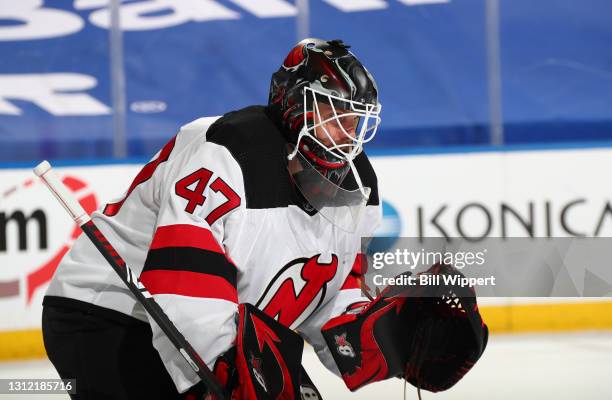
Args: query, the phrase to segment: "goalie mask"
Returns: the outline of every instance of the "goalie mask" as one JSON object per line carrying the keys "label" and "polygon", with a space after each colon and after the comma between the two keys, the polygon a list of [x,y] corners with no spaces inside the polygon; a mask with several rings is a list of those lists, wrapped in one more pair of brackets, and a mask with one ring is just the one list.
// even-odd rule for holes
{"label": "goalie mask", "polygon": [[[355,159],[363,149],[363,144],[373,139],[380,121],[380,106],[375,80],[341,40],[304,39],[292,49],[280,68],[272,77],[269,98],[269,106],[275,109],[292,145],[288,150],[289,171],[296,185],[309,204],[338,227],[348,231],[355,230],[369,196],[369,188],[363,186],[354,163]],[[353,175],[350,186],[343,183],[349,174]]]}

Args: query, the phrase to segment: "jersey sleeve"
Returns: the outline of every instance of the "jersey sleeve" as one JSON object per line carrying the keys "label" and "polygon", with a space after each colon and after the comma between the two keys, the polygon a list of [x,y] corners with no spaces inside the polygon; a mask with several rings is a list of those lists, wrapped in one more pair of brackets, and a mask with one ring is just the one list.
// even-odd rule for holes
{"label": "jersey sleeve", "polygon": [[[140,278],[143,283],[167,315],[211,369],[218,356],[231,347],[236,335],[235,315],[238,309],[237,280],[237,268],[223,244],[239,228],[244,209],[244,186],[240,168],[226,148],[212,143],[200,143],[195,150],[187,150],[169,165],[157,184],[159,210],[155,229]],[[198,382],[199,378],[171,343],[156,323],[150,319],[153,335],[153,343],[179,391],[183,392]]]}
{"label": "jersey sleeve", "polygon": [[[298,329],[303,338],[312,346],[321,362],[336,375],[340,376],[338,369],[327,345],[321,333],[321,328],[332,318],[358,308],[371,300],[362,293],[361,284],[368,267],[367,257],[361,253],[357,253],[350,271],[340,289],[335,296],[306,320]],[[380,224],[382,217],[382,209],[379,205],[367,206],[365,218],[360,225],[359,238],[371,237]]]}

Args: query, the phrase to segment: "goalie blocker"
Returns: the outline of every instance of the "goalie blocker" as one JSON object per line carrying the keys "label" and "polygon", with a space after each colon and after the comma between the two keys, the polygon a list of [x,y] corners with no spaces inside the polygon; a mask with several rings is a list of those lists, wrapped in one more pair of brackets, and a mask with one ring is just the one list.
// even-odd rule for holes
{"label": "goalie blocker", "polygon": [[[443,285],[422,286],[418,284],[412,286],[389,286],[373,301],[356,305],[342,315],[332,319],[322,327],[322,332],[347,387],[353,391],[367,384],[393,377],[403,378],[418,388],[436,392],[448,389],[458,382],[473,366],[484,352],[488,338],[488,329],[479,315],[474,289],[466,287]],[[464,276],[459,271],[450,265],[436,264],[422,274]]]}
{"label": "goalie blocker", "polygon": [[[238,329],[235,346],[219,357],[215,365],[213,372],[231,396],[232,400],[256,399],[261,400],[293,399],[308,398],[312,400],[322,399],[320,394],[301,365],[303,346],[303,339],[296,333],[278,322],[254,306],[246,303],[239,305],[238,322]],[[215,396],[208,396],[206,400],[217,400]]]}

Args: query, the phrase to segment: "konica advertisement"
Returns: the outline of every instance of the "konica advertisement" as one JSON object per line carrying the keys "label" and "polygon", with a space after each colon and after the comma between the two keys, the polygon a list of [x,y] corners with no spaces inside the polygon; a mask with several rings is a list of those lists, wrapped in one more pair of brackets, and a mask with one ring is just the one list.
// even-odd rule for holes
{"label": "konica advertisement", "polygon": [[[612,195],[608,186],[596,178],[602,170],[610,169],[611,149],[582,149],[540,151],[471,153],[461,155],[447,154],[411,156],[373,157],[383,201],[384,219],[378,234],[387,237],[459,237],[473,241],[496,237],[531,237],[612,236]],[[80,232],[61,207],[29,169],[0,169],[0,331],[39,329],[42,297],[58,263]],[[141,164],[102,164],[89,166],[61,166],[56,168],[64,182],[79,200],[85,209],[90,212],[116,197],[120,197],[140,168]],[[541,299],[499,299],[483,300],[485,304],[504,305],[521,303],[542,303]],[[547,303],[563,302],[565,299],[546,299]],[[572,302],[582,302],[586,299],[573,299]]]}

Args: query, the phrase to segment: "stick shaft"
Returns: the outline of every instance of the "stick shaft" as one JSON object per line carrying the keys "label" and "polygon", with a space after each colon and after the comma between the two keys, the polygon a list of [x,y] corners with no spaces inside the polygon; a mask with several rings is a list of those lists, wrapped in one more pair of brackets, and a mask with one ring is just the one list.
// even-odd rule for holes
{"label": "stick shaft", "polygon": [[226,397],[221,386],[216,378],[198,354],[172,322],[152,296],[98,228],[71,193],[63,184],[46,161],[33,170],[39,176],[52,193],[63,206],[110,265],[120,277],[137,300],[158,325],[204,383],[210,392],[214,393],[219,399],[225,399]]}

